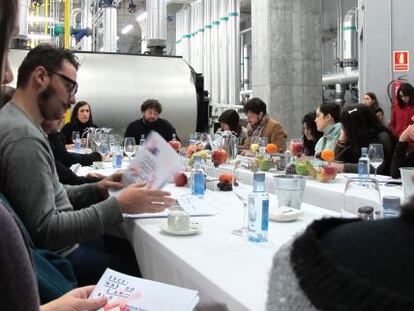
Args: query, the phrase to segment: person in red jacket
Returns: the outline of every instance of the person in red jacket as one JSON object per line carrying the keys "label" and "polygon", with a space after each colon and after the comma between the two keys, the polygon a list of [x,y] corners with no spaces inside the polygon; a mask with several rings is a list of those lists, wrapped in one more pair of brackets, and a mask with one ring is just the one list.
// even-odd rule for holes
{"label": "person in red jacket", "polygon": [[414,114],[414,88],[410,83],[406,83],[401,85],[397,93],[397,98],[398,104],[393,106],[391,120],[389,127],[394,135],[398,138],[401,134],[407,127],[414,122],[410,119]]}

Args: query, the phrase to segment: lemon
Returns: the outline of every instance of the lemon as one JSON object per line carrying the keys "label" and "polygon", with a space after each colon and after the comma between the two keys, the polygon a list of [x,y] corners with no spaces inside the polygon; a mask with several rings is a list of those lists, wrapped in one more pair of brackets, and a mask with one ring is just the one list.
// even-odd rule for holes
{"label": "lemon", "polygon": [[250,149],[252,150],[250,151],[257,152],[260,146],[257,144],[251,144]]}

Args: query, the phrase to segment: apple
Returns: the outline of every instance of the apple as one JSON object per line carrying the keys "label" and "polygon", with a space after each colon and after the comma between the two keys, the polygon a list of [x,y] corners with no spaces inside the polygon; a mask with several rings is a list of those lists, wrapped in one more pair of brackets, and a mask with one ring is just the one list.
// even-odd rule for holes
{"label": "apple", "polygon": [[187,177],[185,173],[181,172],[182,173],[176,173],[174,176],[174,182],[176,186],[181,187],[185,186],[187,183]]}
{"label": "apple", "polygon": [[302,150],[303,146],[301,142],[292,142],[290,145],[290,150],[292,154],[296,156],[300,156],[302,154]]}
{"label": "apple", "polygon": [[217,149],[212,152],[212,162],[213,162],[215,167],[219,166],[219,165],[224,163],[227,161],[228,155],[227,157],[227,152],[223,149],[219,148],[221,149]]}
{"label": "apple", "polygon": [[181,144],[180,141],[174,139],[170,141],[169,140],[169,144],[175,151],[179,152],[181,148]]}
{"label": "apple", "polygon": [[190,158],[197,150],[197,149],[196,145],[192,144],[188,146],[187,149],[187,157]]}

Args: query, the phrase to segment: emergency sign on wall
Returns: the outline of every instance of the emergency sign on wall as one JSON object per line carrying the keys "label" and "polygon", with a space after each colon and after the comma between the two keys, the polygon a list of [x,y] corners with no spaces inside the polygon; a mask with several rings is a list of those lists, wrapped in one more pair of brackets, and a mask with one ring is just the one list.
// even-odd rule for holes
{"label": "emergency sign on wall", "polygon": [[396,72],[405,72],[409,71],[409,51],[394,51],[393,54],[393,71]]}

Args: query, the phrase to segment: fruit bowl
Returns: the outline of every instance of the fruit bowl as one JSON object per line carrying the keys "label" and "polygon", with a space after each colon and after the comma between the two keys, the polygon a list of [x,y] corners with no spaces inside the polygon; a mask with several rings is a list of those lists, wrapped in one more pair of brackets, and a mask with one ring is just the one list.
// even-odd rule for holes
{"label": "fruit bowl", "polygon": [[337,171],[336,167],[330,164],[325,164],[317,169],[317,179],[321,182],[330,182],[336,179]]}

